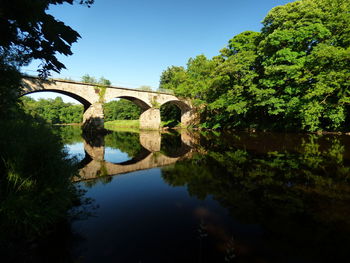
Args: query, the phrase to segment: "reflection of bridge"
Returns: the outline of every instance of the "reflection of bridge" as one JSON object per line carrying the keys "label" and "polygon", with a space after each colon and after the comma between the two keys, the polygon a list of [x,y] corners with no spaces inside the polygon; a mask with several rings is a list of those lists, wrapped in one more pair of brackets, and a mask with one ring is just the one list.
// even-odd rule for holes
{"label": "reflection of bridge", "polygon": [[138,90],[108,86],[98,86],[91,84],[62,80],[56,80],[44,81],[34,77],[27,77],[22,80],[24,88],[21,95],[24,95],[36,92],[45,91],[50,91],[60,93],[71,97],[77,100],[84,105],[84,111],[83,120],[84,124],[88,124],[100,127],[103,126],[104,115],[103,112],[103,102],[109,101],[115,98],[121,98],[129,100],[133,102],[140,107],[143,112],[140,116],[140,125],[141,129],[159,129],[161,121],[159,107],[167,103],[172,103],[179,107],[181,111],[181,122],[183,126],[193,125],[196,119],[196,115],[189,102],[180,99],[173,95],[159,92]]}
{"label": "reflection of bridge", "polygon": [[187,132],[183,132],[181,135],[181,147],[175,150],[177,154],[174,156],[168,156],[160,152],[161,140],[161,134],[158,132],[141,132],[139,137],[143,150],[131,160],[117,164],[104,161],[104,156],[105,150],[104,143],[102,138],[99,139],[99,143],[94,143],[93,146],[84,141],[85,157],[82,163],[83,167],[80,169],[79,178],[74,178],[74,181],[80,181],[98,178],[106,176],[121,174],[135,171],[148,169],[173,164],[179,160],[189,158],[192,154],[192,146],[194,142],[194,138]]}

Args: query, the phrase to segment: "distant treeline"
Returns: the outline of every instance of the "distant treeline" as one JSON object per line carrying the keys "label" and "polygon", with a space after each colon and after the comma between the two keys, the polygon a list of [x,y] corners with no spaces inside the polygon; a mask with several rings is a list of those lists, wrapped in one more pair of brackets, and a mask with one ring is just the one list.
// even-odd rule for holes
{"label": "distant treeline", "polygon": [[176,95],[191,98],[202,114],[202,127],[221,128],[243,128],[294,131],[298,130],[309,131],[327,130],[336,131],[349,131],[350,111],[350,1],[338,0],[302,0],[273,8],[263,20],[261,32],[246,31],[233,37],[217,56],[209,59],[202,55],[189,59],[187,67],[171,66],[162,73],[159,87],[174,90]]}
{"label": "distant treeline", "polygon": [[63,102],[62,98],[58,97],[54,99],[42,99],[36,100],[25,95],[22,99],[23,107],[26,113],[28,113],[34,117],[38,116],[50,123],[54,124],[77,123],[82,123],[83,105]]}

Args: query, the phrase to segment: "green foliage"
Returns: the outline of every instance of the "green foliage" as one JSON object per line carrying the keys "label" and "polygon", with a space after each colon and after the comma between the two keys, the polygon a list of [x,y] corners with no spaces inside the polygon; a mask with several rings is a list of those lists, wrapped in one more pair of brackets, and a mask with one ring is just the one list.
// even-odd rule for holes
{"label": "green foliage", "polygon": [[162,74],[160,78],[160,83],[159,87],[160,89],[164,89],[175,90],[186,78],[186,72],[184,68],[182,67],[172,66],[167,68]]}
{"label": "green foliage", "polygon": [[[65,67],[56,57],[57,52],[64,55],[72,55],[71,46],[80,36],[75,30],[56,19],[51,15],[47,13],[50,5],[56,5],[66,3],[73,4],[74,0],[58,0],[28,1],[24,0],[10,1],[6,0],[1,2],[0,10],[1,18],[0,30],[1,34],[0,45],[0,58],[9,55],[16,62],[17,66],[21,66],[27,64],[33,59],[37,59],[41,60],[41,65],[40,72],[42,76],[48,76],[50,70],[58,72]],[[89,5],[93,4],[93,0],[83,0],[78,3]]]}
{"label": "green foliage", "polygon": [[124,99],[120,99],[116,101],[111,101],[107,103],[104,104],[104,109],[105,121],[122,120],[134,120],[139,119],[139,117],[141,113],[141,109],[132,102],[129,101]]}
{"label": "green foliage", "polygon": [[105,128],[112,130],[117,130],[120,128],[132,128],[139,129],[139,120],[113,120],[115,121],[111,121],[105,122]]}
{"label": "green foliage", "polygon": [[114,133],[108,134],[105,138],[105,146],[110,147],[117,149],[125,153],[127,153],[130,158],[134,157],[139,153],[141,152],[142,148],[142,147],[139,141],[139,133],[125,132],[116,132],[118,133]]}
{"label": "green foliage", "polygon": [[[38,109],[33,101],[26,99],[23,103],[29,105],[29,109],[36,118],[25,113],[17,104],[19,95],[21,91],[21,80],[22,76],[19,69],[35,59],[40,60],[39,72],[41,77],[47,77],[51,70],[58,72],[65,67],[56,57],[57,53],[68,55],[72,55],[71,46],[81,36],[71,28],[47,13],[50,5],[57,5],[65,3],[73,4],[73,0],[56,0],[30,1],[22,0],[10,1],[1,1],[0,10],[0,118],[0,229],[1,233],[0,246],[2,257],[5,261],[16,262],[32,259],[28,252],[34,249],[38,237],[43,238],[60,223],[66,221],[69,209],[75,204],[79,203],[80,194],[71,182],[72,177],[77,174],[76,164],[63,149],[63,145],[59,137],[55,136],[45,122],[38,117]],[[48,118],[54,122],[59,120],[56,106],[63,103],[56,99],[51,102],[56,105],[50,108]],[[61,114],[71,121],[77,117],[73,115],[78,110],[69,108]],[[90,5],[94,0],[79,0],[78,3]]]}
{"label": "green foliage", "polygon": [[76,105],[71,103],[67,103],[63,102],[62,98],[58,97],[54,99],[40,99],[37,101],[29,97],[25,96],[21,98],[24,111],[34,117],[39,116],[37,117],[42,118],[48,122],[54,124],[80,123],[82,122],[83,106],[81,105]]}
{"label": "green foliage", "polygon": [[62,143],[65,145],[73,144],[78,143],[83,141],[82,136],[82,129],[78,126],[74,126],[69,125],[65,126],[56,126],[52,127],[52,132],[61,138]]}
{"label": "green foliage", "polygon": [[190,59],[186,68],[172,66],[163,72],[160,81],[160,87],[174,90],[177,95],[191,98],[202,113],[202,127],[242,128],[315,131],[319,130],[342,131],[349,131],[348,125],[350,118],[349,104],[350,54],[350,2],[341,0],[301,0],[271,9],[263,22],[261,33],[246,31],[232,38],[226,48],[222,49],[219,56],[209,59],[202,55]]}
{"label": "green foliage", "polygon": [[8,118],[8,114],[17,102],[18,98],[17,94],[20,92],[21,75],[17,69],[16,65],[15,65],[14,61],[9,61],[0,55],[0,118]]}
{"label": "green foliage", "polygon": [[81,81],[84,83],[93,84],[97,84],[97,82],[96,78],[89,75],[90,74],[86,74],[82,76]]}
{"label": "green foliage", "polygon": [[163,104],[160,108],[160,111],[162,123],[162,127],[174,127],[180,124],[181,122],[181,111],[176,105],[169,103],[165,103],[167,104]]}
{"label": "green foliage", "polygon": [[52,134],[50,127],[46,125],[44,121],[39,122],[19,110],[12,115],[12,120],[0,120],[0,124],[2,128],[0,135],[0,145],[1,149],[0,158],[0,220],[1,232],[0,247],[8,247],[13,240],[19,238],[30,239],[46,233],[53,224],[66,219],[68,210],[73,205],[73,201],[78,199],[77,192],[71,181],[77,172],[75,160],[68,157],[67,153],[63,151],[63,145],[58,137]]}
{"label": "green foliage", "polygon": [[152,87],[145,85],[141,86],[140,85],[139,89],[145,91],[152,91]]}

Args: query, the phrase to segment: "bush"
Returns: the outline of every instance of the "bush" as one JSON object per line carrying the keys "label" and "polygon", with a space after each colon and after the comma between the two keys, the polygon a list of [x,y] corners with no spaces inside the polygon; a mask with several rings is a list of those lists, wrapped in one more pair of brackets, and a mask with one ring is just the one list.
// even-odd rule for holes
{"label": "bush", "polygon": [[71,181],[72,176],[76,175],[77,169],[75,160],[69,157],[63,149],[63,145],[58,136],[53,134],[49,126],[43,121],[35,120],[17,107],[10,119],[0,119],[0,151],[0,228],[1,232],[0,247],[5,248],[5,252],[9,254],[8,247],[15,247],[14,243],[19,240],[33,240],[46,234],[56,224],[65,220],[69,209],[73,206],[74,199],[78,201],[78,193]]}

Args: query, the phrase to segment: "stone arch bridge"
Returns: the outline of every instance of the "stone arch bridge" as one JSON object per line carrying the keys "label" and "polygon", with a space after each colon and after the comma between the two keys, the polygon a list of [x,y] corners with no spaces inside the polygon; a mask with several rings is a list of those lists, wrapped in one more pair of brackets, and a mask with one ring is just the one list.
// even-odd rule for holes
{"label": "stone arch bridge", "polygon": [[84,105],[83,125],[91,125],[97,127],[103,127],[104,121],[103,102],[111,100],[115,98],[122,98],[131,101],[140,107],[142,111],[140,118],[140,129],[159,129],[161,120],[159,107],[167,103],[172,103],[181,109],[181,122],[182,126],[188,126],[196,123],[197,116],[189,101],[180,99],[174,95],[160,92],[148,91],[109,86],[96,86],[96,84],[90,84],[72,81],[55,79],[47,80],[43,80],[36,77],[24,77],[22,81],[23,85],[21,96],[37,92],[49,91],[63,94],[72,97]]}

